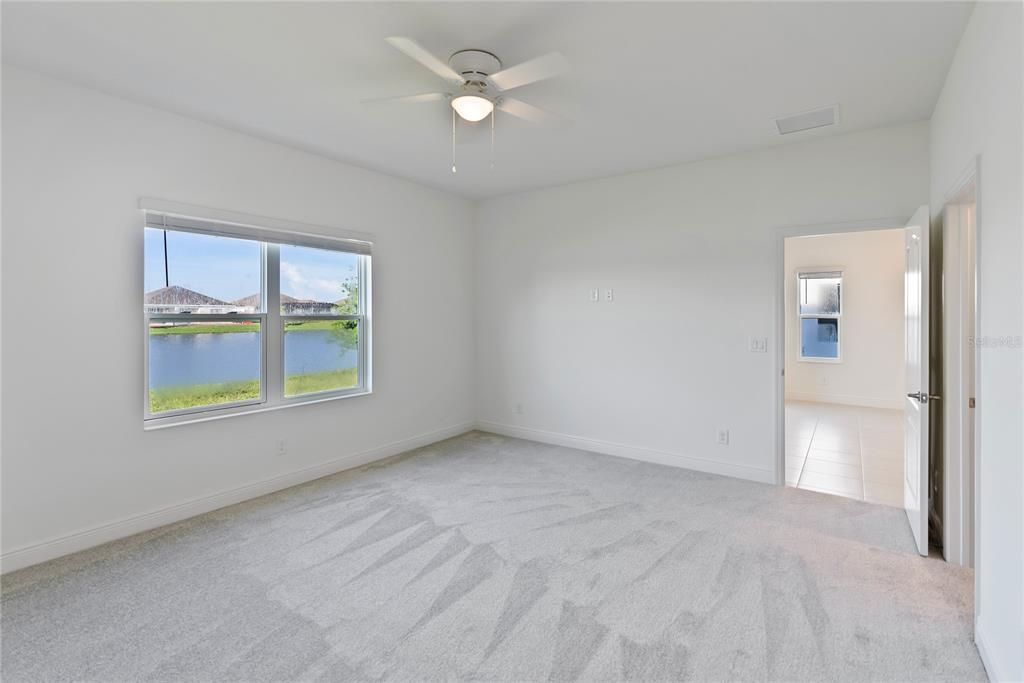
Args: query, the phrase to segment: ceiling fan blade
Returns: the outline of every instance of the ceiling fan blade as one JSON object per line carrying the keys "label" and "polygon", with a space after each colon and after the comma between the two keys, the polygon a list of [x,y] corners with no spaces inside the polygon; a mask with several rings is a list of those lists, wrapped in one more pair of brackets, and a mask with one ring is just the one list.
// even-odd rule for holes
{"label": "ceiling fan blade", "polygon": [[403,37],[389,37],[385,40],[394,47],[446,80],[460,86],[465,83],[465,79],[452,68],[429,52],[421,45],[412,39]]}
{"label": "ceiling fan blade", "polygon": [[363,100],[363,104],[392,103],[419,103],[439,101],[446,99],[450,96],[446,93],[438,92],[401,96],[393,96]]}
{"label": "ceiling fan blade", "polygon": [[556,115],[517,99],[509,98],[502,98],[497,105],[497,109],[504,112],[517,117],[534,123],[541,124],[555,122],[562,119]]}
{"label": "ceiling fan blade", "polygon": [[505,91],[559,75],[568,70],[569,65],[564,56],[557,52],[552,52],[505,69],[489,76],[489,81],[500,90]]}

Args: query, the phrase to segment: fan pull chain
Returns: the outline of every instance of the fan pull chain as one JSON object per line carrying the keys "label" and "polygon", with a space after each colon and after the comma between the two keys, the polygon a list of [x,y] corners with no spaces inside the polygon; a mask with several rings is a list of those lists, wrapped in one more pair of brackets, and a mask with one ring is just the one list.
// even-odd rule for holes
{"label": "fan pull chain", "polygon": [[453,174],[457,173],[456,158],[456,113],[453,107],[452,109],[452,165],[451,169]]}
{"label": "fan pull chain", "polygon": [[495,122],[496,108],[492,108],[491,113],[491,135],[490,164],[490,168],[493,169],[495,165]]}

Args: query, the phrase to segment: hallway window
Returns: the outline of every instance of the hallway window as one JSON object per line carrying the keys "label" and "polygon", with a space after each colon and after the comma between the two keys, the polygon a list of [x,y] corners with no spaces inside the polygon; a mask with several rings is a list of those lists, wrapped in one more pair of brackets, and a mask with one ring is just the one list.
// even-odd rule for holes
{"label": "hallway window", "polygon": [[842,310],[842,272],[798,272],[798,314],[800,318],[800,359],[814,361],[840,361],[840,321]]}

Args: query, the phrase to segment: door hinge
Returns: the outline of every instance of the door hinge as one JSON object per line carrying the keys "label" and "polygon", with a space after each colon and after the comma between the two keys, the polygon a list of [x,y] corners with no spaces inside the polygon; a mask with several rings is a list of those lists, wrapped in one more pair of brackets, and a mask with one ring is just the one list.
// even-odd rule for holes
{"label": "door hinge", "polygon": [[971,410],[972,409],[976,407],[976,401],[975,397],[970,397],[968,401],[968,406]]}

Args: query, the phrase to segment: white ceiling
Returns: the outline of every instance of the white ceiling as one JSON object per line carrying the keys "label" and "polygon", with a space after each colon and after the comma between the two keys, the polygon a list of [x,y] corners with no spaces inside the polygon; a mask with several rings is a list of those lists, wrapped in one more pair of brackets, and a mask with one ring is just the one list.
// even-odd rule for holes
{"label": "white ceiling", "polygon": [[[969,3],[925,2],[670,3],[90,3],[2,3],[4,61],[348,162],[475,198],[666,165],[812,137],[929,118],[971,8]],[[541,127],[498,114],[496,168],[490,169],[486,130],[478,130],[458,147],[459,174],[450,173],[450,110],[447,103],[364,105],[362,99],[443,89],[444,82],[388,45],[385,36],[411,36],[444,59],[455,50],[472,47],[493,51],[508,65],[557,49],[573,65],[569,75],[516,90],[514,96],[569,117],[568,125]],[[774,117],[839,102],[842,108],[840,127],[779,137]]]}

